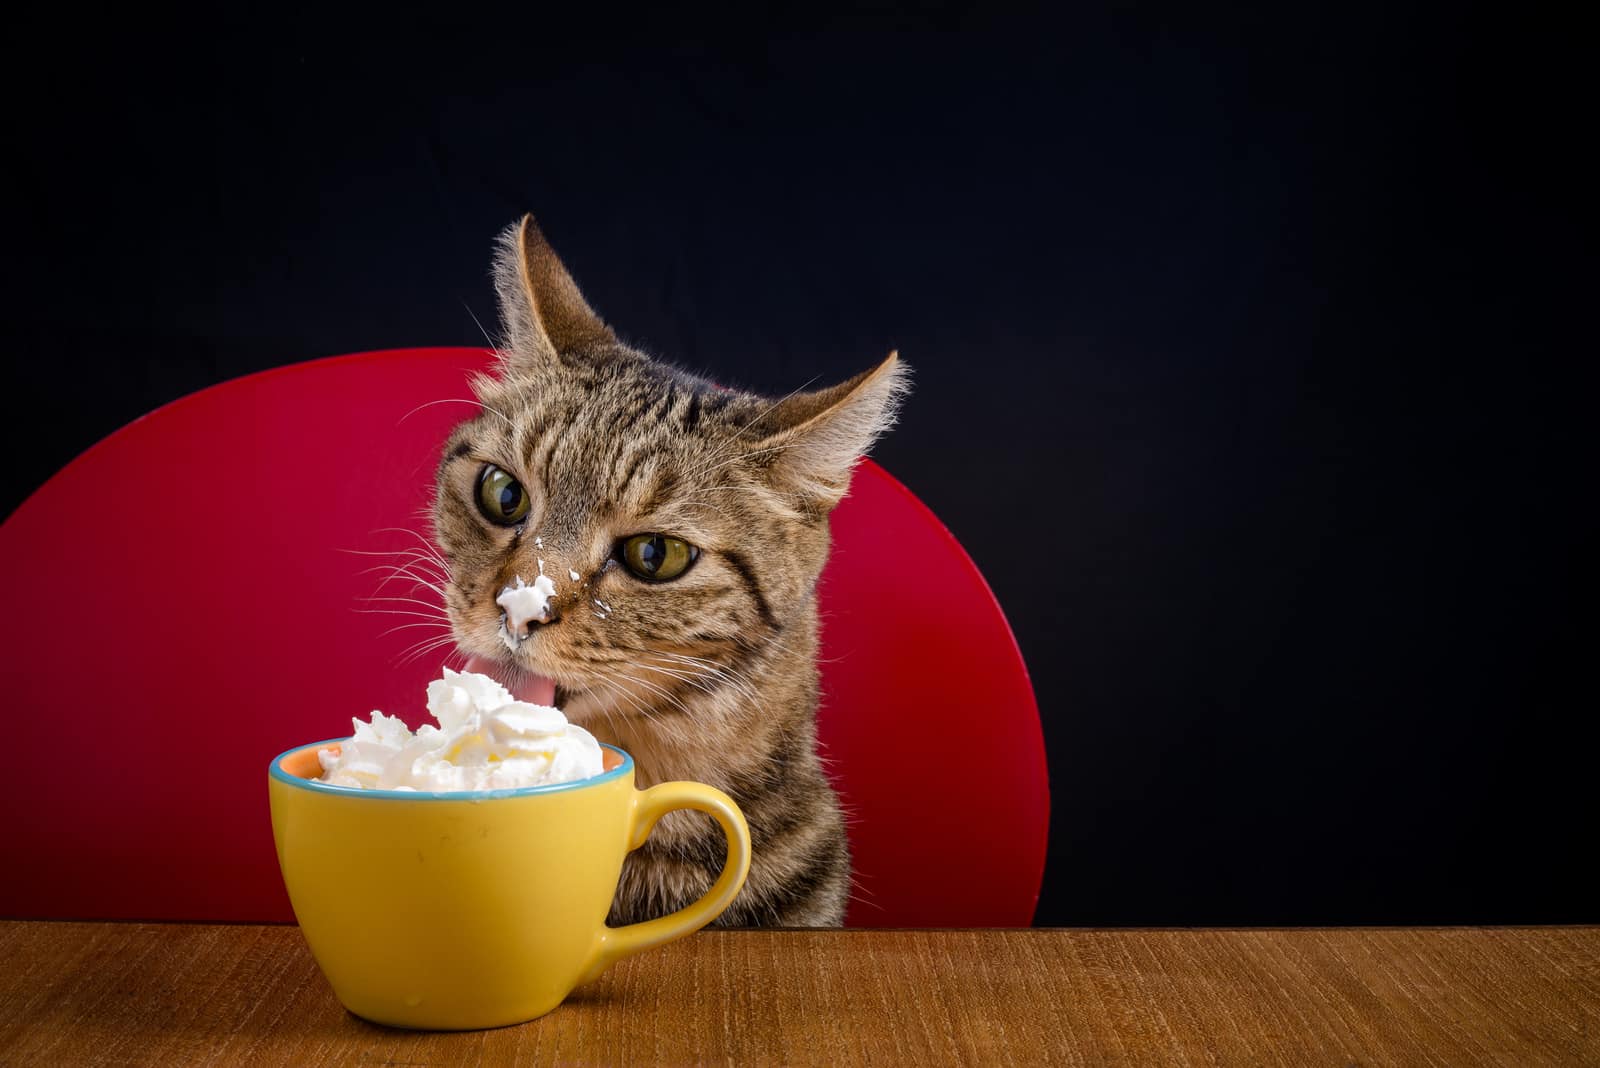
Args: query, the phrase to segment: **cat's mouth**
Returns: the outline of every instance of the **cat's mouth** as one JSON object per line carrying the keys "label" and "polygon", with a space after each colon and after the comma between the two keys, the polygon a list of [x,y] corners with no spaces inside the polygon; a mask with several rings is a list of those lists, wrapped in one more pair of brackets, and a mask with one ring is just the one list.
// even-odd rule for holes
{"label": "cat's mouth", "polygon": [[484,658],[474,654],[469,656],[464,671],[487,675],[497,680],[509,690],[515,699],[532,704],[564,708],[571,696],[567,688],[558,684],[553,678],[532,672],[520,666],[497,659]]}

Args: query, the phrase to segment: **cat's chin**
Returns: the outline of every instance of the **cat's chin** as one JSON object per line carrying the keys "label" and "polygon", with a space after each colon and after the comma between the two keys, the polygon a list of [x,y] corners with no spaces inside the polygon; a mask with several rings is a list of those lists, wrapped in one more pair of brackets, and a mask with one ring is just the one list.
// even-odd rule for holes
{"label": "cat's chin", "polygon": [[487,675],[497,680],[509,690],[515,699],[532,704],[558,707],[558,687],[554,679],[522,669],[518,666],[500,660],[469,655],[464,671]]}

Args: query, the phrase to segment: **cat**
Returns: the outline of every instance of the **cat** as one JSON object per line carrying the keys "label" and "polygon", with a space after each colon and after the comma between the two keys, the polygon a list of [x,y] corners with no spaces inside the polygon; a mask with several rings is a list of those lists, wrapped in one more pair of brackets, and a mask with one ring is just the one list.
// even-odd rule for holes
{"label": "cat", "polygon": [[[837,386],[773,399],[719,386],[628,347],[594,312],[530,215],[500,234],[493,266],[502,322],[496,372],[471,381],[480,411],[450,433],[437,472],[432,531],[449,567],[444,600],[454,639],[472,669],[495,673],[520,696],[557,703],[571,720],[634,755],[639,786],[682,778],[711,784],[733,796],[749,821],[753,858],[746,885],[717,923],[727,926],[833,926],[841,924],[850,892],[850,860],[843,816],[817,751],[817,581],[829,550],[828,514],[847,491],[853,465],[895,420],[910,374],[897,355]],[[670,813],[625,864],[608,922],[633,923],[682,907],[705,892],[725,861],[721,831],[703,814]],[[507,618],[496,598],[543,577],[553,591],[536,619]]]}

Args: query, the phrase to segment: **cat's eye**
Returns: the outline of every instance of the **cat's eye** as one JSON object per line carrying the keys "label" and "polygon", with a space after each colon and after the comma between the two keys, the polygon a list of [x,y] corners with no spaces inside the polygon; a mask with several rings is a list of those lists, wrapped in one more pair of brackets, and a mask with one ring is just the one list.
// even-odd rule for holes
{"label": "cat's eye", "polygon": [[528,495],[520,483],[509,474],[493,464],[486,464],[478,478],[476,498],[479,509],[486,518],[498,525],[513,526],[522,521],[529,511],[530,503]]}
{"label": "cat's eye", "polygon": [[681,539],[666,535],[650,533],[630,536],[621,543],[620,556],[627,569],[638,577],[647,581],[668,581],[680,577],[698,557],[700,550]]}

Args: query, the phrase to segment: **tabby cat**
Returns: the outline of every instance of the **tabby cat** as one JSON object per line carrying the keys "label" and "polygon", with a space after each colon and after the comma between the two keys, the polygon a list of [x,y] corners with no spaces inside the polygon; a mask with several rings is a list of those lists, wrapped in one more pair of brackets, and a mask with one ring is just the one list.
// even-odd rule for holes
{"label": "tabby cat", "polygon": [[[472,381],[480,411],[450,434],[437,474],[433,532],[449,566],[444,599],[453,634],[471,669],[498,675],[519,697],[559,705],[571,719],[635,756],[639,785],[678,779],[706,782],[732,795],[748,818],[754,855],[747,884],[718,922],[724,925],[839,925],[850,890],[849,855],[841,811],[816,753],[815,716],[818,696],[816,584],[829,550],[828,514],[846,492],[854,463],[892,422],[908,376],[896,355],[840,385],[772,400],[719,386],[630,349],[592,310],[530,216],[501,235],[494,267],[503,328],[497,374]],[[625,864],[609,922],[637,922],[683,906],[706,891],[725,860],[721,831],[703,814],[670,813]],[[539,619],[507,619],[496,601],[504,589],[543,575],[555,590]]]}

